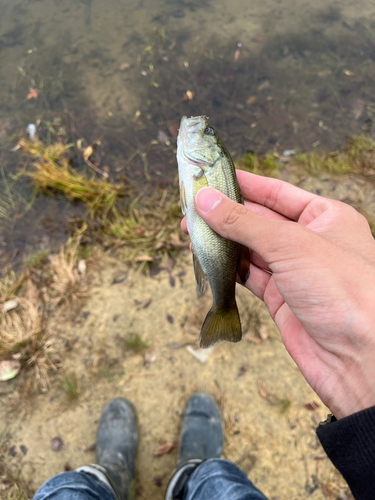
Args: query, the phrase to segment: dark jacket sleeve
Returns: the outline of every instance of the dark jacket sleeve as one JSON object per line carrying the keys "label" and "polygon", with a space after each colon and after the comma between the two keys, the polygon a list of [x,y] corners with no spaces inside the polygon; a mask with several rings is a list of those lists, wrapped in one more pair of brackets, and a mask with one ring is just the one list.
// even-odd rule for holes
{"label": "dark jacket sleeve", "polygon": [[342,475],[347,482],[356,500],[366,500],[375,499],[375,406],[356,413],[337,421],[334,416],[329,416],[326,421],[321,423],[318,427],[316,432],[321,443],[329,458]]}

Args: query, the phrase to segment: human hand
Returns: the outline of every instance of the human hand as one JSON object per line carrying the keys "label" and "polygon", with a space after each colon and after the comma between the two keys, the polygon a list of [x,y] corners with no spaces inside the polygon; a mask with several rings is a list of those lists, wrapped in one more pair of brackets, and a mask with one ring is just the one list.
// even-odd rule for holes
{"label": "human hand", "polygon": [[[312,194],[282,181],[262,177],[237,170],[237,176],[245,204],[237,204],[213,188],[203,188],[196,194],[195,203],[198,214],[220,235],[250,248],[250,275],[244,285],[264,301],[281,334],[285,346],[309,384],[337,419],[375,405],[375,242],[366,219],[349,205]],[[181,228],[187,233],[184,219]]]}

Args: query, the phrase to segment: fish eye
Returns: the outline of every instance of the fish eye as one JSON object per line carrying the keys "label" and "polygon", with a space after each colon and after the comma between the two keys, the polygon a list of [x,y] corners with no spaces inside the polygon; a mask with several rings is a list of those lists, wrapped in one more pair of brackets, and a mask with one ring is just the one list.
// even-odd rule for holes
{"label": "fish eye", "polygon": [[204,130],[204,134],[207,135],[214,135],[214,133],[215,133],[213,128],[212,127],[208,127]]}

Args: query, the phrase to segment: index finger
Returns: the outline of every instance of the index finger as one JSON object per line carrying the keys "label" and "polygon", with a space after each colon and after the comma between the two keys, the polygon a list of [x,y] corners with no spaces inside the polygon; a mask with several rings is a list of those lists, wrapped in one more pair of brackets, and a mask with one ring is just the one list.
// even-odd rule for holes
{"label": "index finger", "polygon": [[318,196],[280,180],[272,178],[263,177],[240,170],[236,170],[237,177],[243,198],[250,201],[263,205],[293,221],[297,221],[306,207],[312,200]]}

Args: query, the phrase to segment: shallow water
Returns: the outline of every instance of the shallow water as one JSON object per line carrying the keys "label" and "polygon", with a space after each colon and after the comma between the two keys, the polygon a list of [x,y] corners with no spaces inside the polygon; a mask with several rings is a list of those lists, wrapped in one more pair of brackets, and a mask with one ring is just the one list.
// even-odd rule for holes
{"label": "shallow water", "polygon": [[[7,175],[20,167],[21,157],[9,152],[11,135],[23,133],[28,123],[40,123],[39,134],[45,138],[46,122],[60,116],[69,141],[84,138],[87,145],[100,137],[102,145],[95,159],[97,165],[108,168],[111,178],[119,180],[125,175],[141,182],[144,178],[144,164],[138,152],[145,153],[151,178],[162,186],[176,175],[175,142],[178,123],[182,115],[207,114],[235,158],[249,149],[261,153],[271,150],[325,148],[335,148],[347,134],[370,130],[375,110],[375,6],[370,0],[318,1],[313,3],[301,0],[231,0],[127,0],[32,0],[25,2],[14,0],[0,0],[0,160]],[[7,255],[24,247],[37,248],[42,238],[47,246],[57,243],[65,237],[66,212],[70,214],[77,210],[57,199],[39,202],[15,228],[15,232],[4,236]],[[46,212],[54,214],[55,234],[36,233]],[[38,98],[27,98],[30,88],[37,89]]]}

